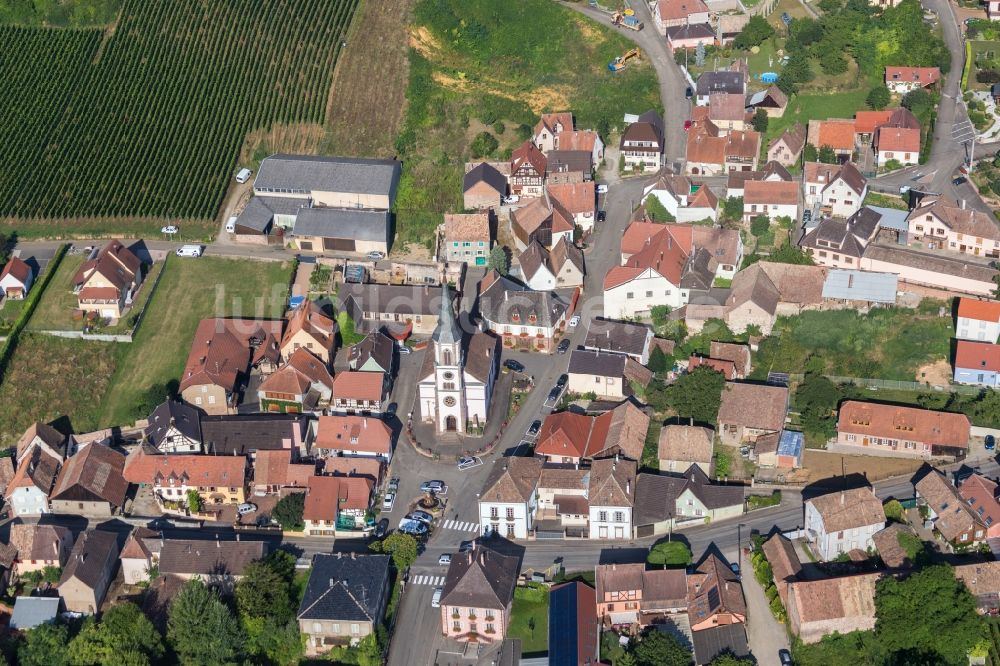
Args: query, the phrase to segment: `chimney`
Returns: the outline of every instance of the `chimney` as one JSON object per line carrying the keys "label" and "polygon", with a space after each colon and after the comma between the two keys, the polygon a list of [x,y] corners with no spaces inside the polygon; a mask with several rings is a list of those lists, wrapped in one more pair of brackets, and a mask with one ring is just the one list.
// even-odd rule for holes
{"label": "chimney", "polygon": [[629,495],[630,495],[630,482],[628,479],[626,482],[626,494]]}
{"label": "chimney", "polygon": [[966,200],[962,199],[960,203],[961,207],[961,209],[965,210],[966,208]]}
{"label": "chimney", "polygon": [[840,502],[841,506],[844,506],[845,502],[845,491],[842,490],[840,494]]}
{"label": "chimney", "polygon": [[329,581],[329,587],[333,587],[335,583],[335,579],[334,578],[330,578]]}

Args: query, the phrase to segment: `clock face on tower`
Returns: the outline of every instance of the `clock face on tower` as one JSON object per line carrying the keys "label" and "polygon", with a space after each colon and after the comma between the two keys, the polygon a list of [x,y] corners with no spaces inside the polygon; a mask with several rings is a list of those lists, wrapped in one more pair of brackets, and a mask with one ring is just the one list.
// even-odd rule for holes
{"label": "clock face on tower", "polygon": [[446,407],[454,407],[456,403],[456,399],[452,396],[448,396],[444,398],[443,402]]}
{"label": "clock face on tower", "polygon": [[446,380],[452,380],[454,377],[454,373],[450,371],[446,371],[448,372],[443,373],[443,378]]}

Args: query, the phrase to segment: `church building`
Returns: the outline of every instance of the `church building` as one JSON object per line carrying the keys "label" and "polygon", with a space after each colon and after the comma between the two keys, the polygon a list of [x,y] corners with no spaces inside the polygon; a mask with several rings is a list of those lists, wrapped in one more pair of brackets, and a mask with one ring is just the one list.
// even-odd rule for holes
{"label": "church building", "polygon": [[436,432],[461,432],[485,426],[498,366],[499,357],[497,339],[487,333],[477,332],[465,339],[453,311],[449,288],[446,283],[442,291],[441,310],[438,323],[424,356],[419,385],[419,407],[422,421],[435,423]]}

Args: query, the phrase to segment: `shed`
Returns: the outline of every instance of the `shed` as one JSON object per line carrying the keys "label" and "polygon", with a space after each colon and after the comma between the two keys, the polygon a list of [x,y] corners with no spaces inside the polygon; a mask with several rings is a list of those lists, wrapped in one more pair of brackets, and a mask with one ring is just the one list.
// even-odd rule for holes
{"label": "shed", "polygon": [[822,291],[822,298],[849,301],[859,301],[890,305],[895,304],[898,284],[898,275],[890,273],[883,273],[844,269],[831,269],[827,275]]}
{"label": "shed", "polygon": [[804,448],[804,436],[801,432],[786,430],[782,430],[780,434],[766,436],[758,440],[755,449],[758,464],[763,467],[774,467],[788,469],[801,468],[802,455]]}
{"label": "shed", "polygon": [[15,602],[14,610],[9,622],[9,629],[14,630],[29,630],[43,624],[55,622],[58,616],[61,601],[61,597],[38,597],[18,596]]}

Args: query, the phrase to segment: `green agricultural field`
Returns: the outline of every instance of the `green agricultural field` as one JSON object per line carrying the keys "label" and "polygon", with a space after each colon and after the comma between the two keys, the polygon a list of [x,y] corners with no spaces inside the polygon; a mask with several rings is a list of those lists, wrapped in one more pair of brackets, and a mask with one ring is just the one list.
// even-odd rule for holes
{"label": "green agricultural field", "polygon": [[612,74],[606,64],[635,45],[608,25],[601,25],[549,0],[520,0],[511,3],[492,0],[417,0],[413,11],[407,113],[396,146],[405,168],[396,202],[399,240],[425,243],[445,212],[462,210],[463,163],[472,157],[470,147],[477,135],[487,131],[499,145],[487,158],[507,159],[512,149],[529,137],[541,111],[573,111],[578,129],[597,129],[607,143],[610,132],[621,127],[623,114],[661,108],[656,76],[644,53],[642,62],[632,61],[626,70]]}
{"label": "green agricultural field", "polygon": [[188,237],[209,236],[214,230],[211,224],[237,164],[237,155],[248,133],[276,125],[323,124],[336,56],[359,0],[259,0],[239,2],[191,2],[187,0],[125,0],[113,30],[0,26],[5,93],[0,100],[0,145],[6,158],[0,177],[0,216],[23,236],[71,233],[76,227],[124,232],[148,231],[156,219],[181,221]]}
{"label": "green agricultural field", "polygon": [[36,333],[25,333],[20,336],[17,347],[0,385],[0,447],[11,447],[23,431],[35,420],[48,422],[54,419],[64,419],[63,424],[81,433],[97,428],[102,397],[107,393],[117,362],[119,349],[117,344],[57,338]]}

